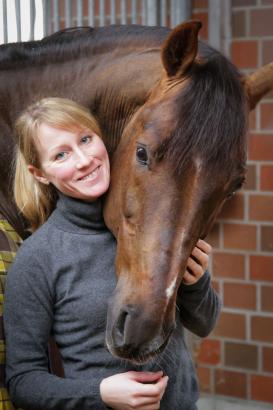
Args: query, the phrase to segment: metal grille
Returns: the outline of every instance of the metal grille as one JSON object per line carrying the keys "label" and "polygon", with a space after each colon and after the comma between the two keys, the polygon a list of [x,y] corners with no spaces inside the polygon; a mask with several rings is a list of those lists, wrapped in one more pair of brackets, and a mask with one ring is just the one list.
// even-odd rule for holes
{"label": "metal grille", "polygon": [[[63,28],[87,25],[95,26],[99,26],[111,24],[137,24],[154,26],[159,25],[172,27],[185,20],[190,18],[191,12],[191,0],[0,0],[0,43],[4,43],[16,41],[25,41],[39,38]],[[26,24],[28,25],[28,33],[23,35]],[[26,7],[28,10],[28,14],[26,18]]]}

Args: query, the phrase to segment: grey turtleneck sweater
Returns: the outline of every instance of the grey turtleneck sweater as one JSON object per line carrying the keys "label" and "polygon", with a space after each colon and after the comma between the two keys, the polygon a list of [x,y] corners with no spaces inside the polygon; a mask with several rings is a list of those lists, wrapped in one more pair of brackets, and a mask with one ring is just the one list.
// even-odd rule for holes
{"label": "grey turtleneck sweater", "polygon": [[[116,241],[103,223],[101,201],[88,203],[61,195],[56,208],[45,224],[23,243],[9,272],[5,293],[4,320],[7,348],[7,358],[6,379],[12,399],[17,406],[29,410],[98,410],[107,408],[100,398],[99,386],[102,379],[111,375],[132,370],[148,370],[155,371],[161,369],[170,377],[160,408],[164,410],[193,410],[198,397],[198,388],[193,364],[185,346],[183,335],[183,325],[200,336],[206,336],[214,325],[219,311],[219,301],[210,284],[210,278],[208,272],[193,286],[180,286],[178,297],[177,326],[166,349],[154,362],[137,368],[111,356],[104,344],[108,298],[116,285],[114,266]],[[47,344],[50,333],[54,336],[60,350],[64,366],[65,378],[60,378],[48,372]]]}

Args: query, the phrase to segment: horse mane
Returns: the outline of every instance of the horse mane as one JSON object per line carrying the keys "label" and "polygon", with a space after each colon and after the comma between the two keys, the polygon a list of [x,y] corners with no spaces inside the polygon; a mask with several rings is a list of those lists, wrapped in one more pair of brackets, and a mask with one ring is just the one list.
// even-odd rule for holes
{"label": "horse mane", "polygon": [[158,149],[156,154],[158,159],[167,158],[173,164],[175,173],[181,175],[192,160],[198,156],[204,160],[206,167],[212,167],[216,170],[222,167],[229,167],[228,159],[233,158],[234,150],[238,150],[242,163],[238,163],[238,171],[244,171],[246,155],[247,107],[241,76],[236,67],[221,54],[204,43],[200,43],[198,58],[187,75],[190,80],[174,102],[177,110],[175,132],[166,139]]}
{"label": "horse mane", "polygon": [[54,63],[60,63],[72,60],[76,58],[87,57],[98,54],[118,48],[120,52],[128,53],[128,47],[142,49],[160,46],[170,29],[159,27],[149,27],[134,25],[129,26],[115,25],[95,28],[89,27],[78,27],[61,30],[46,37],[41,40],[17,43],[13,43],[0,46],[0,70],[9,70],[26,68],[33,65],[44,65]]}

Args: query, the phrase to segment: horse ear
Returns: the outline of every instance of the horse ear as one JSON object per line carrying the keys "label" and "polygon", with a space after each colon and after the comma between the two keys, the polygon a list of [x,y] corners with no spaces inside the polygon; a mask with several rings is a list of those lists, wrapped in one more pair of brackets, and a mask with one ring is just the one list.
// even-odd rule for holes
{"label": "horse ear", "polygon": [[252,74],[243,78],[243,81],[248,100],[250,110],[254,109],[263,96],[273,89],[273,62],[272,62],[259,69]]}
{"label": "horse ear", "polygon": [[202,25],[201,21],[189,21],[179,25],[171,31],[171,32],[163,45],[161,55],[163,65],[169,77],[178,74],[184,74],[192,64],[196,56],[198,48],[198,33]]}

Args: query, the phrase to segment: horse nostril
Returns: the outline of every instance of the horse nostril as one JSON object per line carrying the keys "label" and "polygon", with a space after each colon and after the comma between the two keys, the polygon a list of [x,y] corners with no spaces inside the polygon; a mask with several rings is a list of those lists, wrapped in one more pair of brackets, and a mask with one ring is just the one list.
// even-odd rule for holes
{"label": "horse nostril", "polygon": [[123,338],[124,334],[125,324],[127,316],[128,316],[128,312],[126,311],[122,311],[120,314],[116,324],[116,328],[119,335],[119,336]]}
{"label": "horse nostril", "polygon": [[138,310],[136,306],[132,305],[125,305],[121,310],[117,319],[115,328],[115,332],[116,340],[120,343],[124,343],[128,342],[128,335],[131,335],[132,331],[132,328],[133,320],[137,318],[138,314]]}

